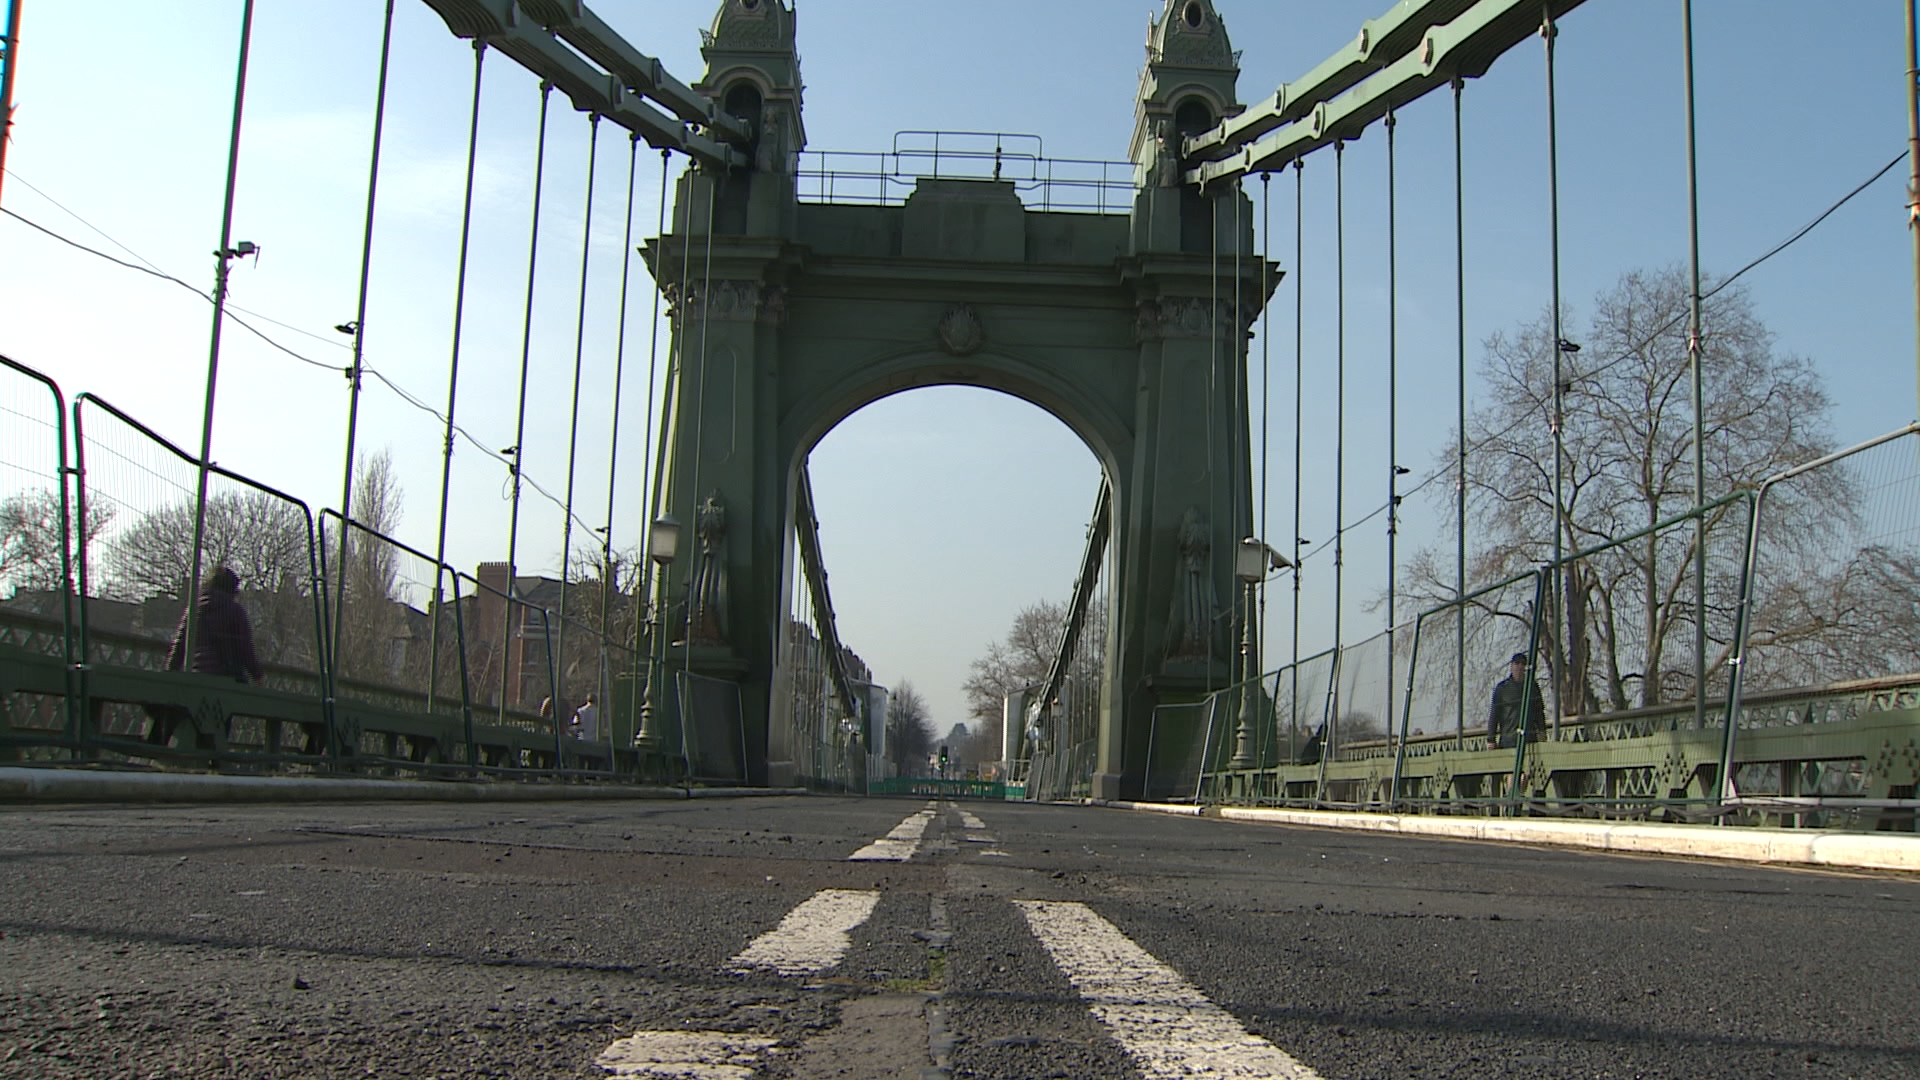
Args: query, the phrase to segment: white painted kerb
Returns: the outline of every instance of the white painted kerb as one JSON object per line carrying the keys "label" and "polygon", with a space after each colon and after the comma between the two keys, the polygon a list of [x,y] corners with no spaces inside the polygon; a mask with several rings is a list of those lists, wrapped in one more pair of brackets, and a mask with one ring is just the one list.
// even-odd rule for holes
{"label": "white painted kerb", "polygon": [[1840,868],[1920,872],[1920,835],[1838,833],[1731,826],[1667,825],[1347,813],[1269,808],[1222,808],[1217,813],[1224,820],[1368,831],[1473,840],[1548,844],[1623,853],[1676,855],[1764,863],[1789,863]]}

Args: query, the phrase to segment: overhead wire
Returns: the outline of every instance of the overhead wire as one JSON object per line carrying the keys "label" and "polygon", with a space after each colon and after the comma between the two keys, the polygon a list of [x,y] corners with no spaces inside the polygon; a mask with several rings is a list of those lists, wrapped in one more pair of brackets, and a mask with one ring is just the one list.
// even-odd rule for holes
{"label": "overhead wire", "polygon": [[[1787,250],[1894,168],[1907,159],[1904,152],[1787,238],[1701,294],[1703,301],[1717,295],[1751,271]],[[1594,368],[1570,375],[1570,381],[1578,382],[1596,377],[1637,356],[1658,338],[1686,322],[1689,315],[1683,313],[1659,325],[1643,337],[1636,345]],[[1530,418],[1522,417],[1479,440],[1478,446],[1496,441],[1526,423]],[[1407,494],[1413,494],[1433,481],[1438,476],[1429,476]]]}
{"label": "overhead wire", "polygon": [[[27,188],[42,199],[141,264],[135,266],[73,240],[10,210],[5,211],[24,223],[63,243],[130,269],[147,272],[152,276],[175,283],[207,299],[204,291],[163,271],[151,261],[9,168],[6,176]],[[227,310],[241,312],[261,321],[342,350],[351,350],[353,346],[341,340],[338,335],[328,336],[276,319],[263,313],[235,303],[229,296],[226,303]]]}
{"label": "overhead wire", "polygon": [[[1755,269],[1786,251],[1907,158],[1904,152],[1785,239],[1702,293],[1703,300],[1712,298]],[[170,274],[125,261],[60,234],[6,207],[0,207],[0,212],[53,239],[114,264],[175,284],[211,303],[206,293]],[[1631,359],[1660,336],[1687,321],[1685,314],[1664,322],[1644,336],[1636,346],[1587,371],[1575,374],[1574,381],[1594,378]],[[300,354],[244,320],[227,315],[266,344],[297,362],[326,371],[345,374],[349,369]],[[419,400],[373,366],[365,366],[362,373],[381,382],[411,406],[445,423],[447,414]],[[1425,475],[1421,481],[1401,494],[1401,501],[1422,491],[1446,475],[1450,466]],[[503,464],[512,464],[462,427],[454,425],[455,433]],[[351,347],[251,312],[259,318],[343,349]],[[1520,419],[1480,439],[1477,446],[1500,439],[1526,422]],[[529,478],[527,485],[562,507],[563,502]],[[1358,527],[1385,511],[1382,506],[1348,526]],[[1298,290],[1301,274],[1301,257],[1297,250],[1294,276]],[[1295,159],[1296,175],[1304,170],[1303,160]],[[1296,563],[1312,559],[1312,554],[1296,559]]]}
{"label": "overhead wire", "polygon": [[[7,207],[0,207],[0,212],[49,237],[74,248],[125,268],[178,285],[205,301],[213,303],[210,294],[177,277],[155,269],[131,263],[76,241],[30,219]],[[350,372],[351,369],[318,361],[294,351],[245,321],[230,313],[227,318],[237,323],[271,347],[302,363],[335,373]],[[234,305],[228,304],[229,313],[234,310]]]}
{"label": "overhead wire", "polygon": [[[1793,234],[1702,294],[1702,299],[1709,299],[1733,284],[1742,276],[1782,253],[1907,158],[1904,153],[1897,157]],[[1661,336],[1686,322],[1688,317],[1684,313],[1661,324],[1641,338],[1635,346],[1592,369],[1569,376],[1575,382],[1592,378],[1632,359]],[[1421,492],[1448,474],[1455,467],[1450,464],[1424,475],[1420,482],[1401,493],[1401,501]],[[1469,450],[1498,440],[1526,423],[1531,418],[1521,418],[1469,444]],[[1383,505],[1347,525],[1349,529],[1361,526],[1385,513],[1388,507]],[[1301,562],[1310,561],[1321,552],[1317,551],[1302,557]]]}
{"label": "overhead wire", "polygon": [[[174,276],[129,263],[70,239],[22,216],[8,208],[0,207],[0,214],[5,214],[57,240],[118,265],[177,284],[205,300],[212,301],[206,294]],[[345,374],[351,369],[316,360],[295,351],[230,312],[227,318],[253,334],[266,344],[296,361],[329,372]],[[443,422],[448,422],[448,414],[424,402],[376,368],[369,365],[362,368],[363,375],[373,378],[392,391],[405,403]],[[514,463],[458,424],[452,424],[452,431],[489,457],[510,466]],[[526,478],[527,486],[551,501],[557,509],[565,504],[561,500],[531,478]]]}
{"label": "overhead wire", "polygon": [[18,174],[16,170],[8,168],[7,177],[17,183],[25,186],[46,201],[97,235],[144,265],[162,278],[167,276],[154,264],[101,229],[94,225],[88,220]]}

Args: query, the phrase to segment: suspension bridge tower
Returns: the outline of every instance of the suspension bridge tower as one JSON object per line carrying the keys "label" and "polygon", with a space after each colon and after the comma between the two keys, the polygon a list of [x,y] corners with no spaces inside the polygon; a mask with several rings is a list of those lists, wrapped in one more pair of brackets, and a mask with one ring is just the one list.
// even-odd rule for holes
{"label": "suspension bridge tower", "polygon": [[1235,180],[1206,189],[1183,183],[1182,140],[1239,111],[1236,56],[1212,0],[1169,0],[1149,31],[1129,155],[1134,165],[1131,205],[1102,213],[1032,208],[1016,179],[920,177],[904,199],[855,205],[802,196],[802,83],[790,0],[724,0],[705,39],[703,92],[749,124],[745,167],[692,169],[678,184],[669,232],[642,249],[671,306],[673,346],[664,446],[663,505],[691,534],[662,580],[667,669],[685,685],[726,686],[739,711],[703,708],[691,695],[648,733],[677,745],[670,723],[740,725],[748,780],[780,786],[794,777],[781,656],[798,555],[793,541],[807,453],[841,420],[872,401],[921,386],[970,385],[1001,391],[1043,408],[1078,433],[1100,462],[1110,488],[1112,591],[1094,794],[1115,799],[1140,795],[1155,708],[1228,685],[1236,669],[1234,548],[1253,528],[1245,362],[1249,332],[1280,273],[1254,252],[1251,207]]}

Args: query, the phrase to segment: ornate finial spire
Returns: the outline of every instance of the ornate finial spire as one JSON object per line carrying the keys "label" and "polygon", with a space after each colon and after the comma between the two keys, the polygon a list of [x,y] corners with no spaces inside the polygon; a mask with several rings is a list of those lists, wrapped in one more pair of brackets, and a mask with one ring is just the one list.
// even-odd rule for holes
{"label": "ornate finial spire", "polygon": [[704,44],[710,49],[791,52],[795,44],[795,13],[788,0],[722,0],[710,30],[705,36]]}
{"label": "ornate finial spire", "polygon": [[1149,23],[1146,46],[1147,60],[1141,76],[1130,158],[1152,170],[1158,161],[1163,131],[1177,137],[1201,133],[1242,110],[1236,92],[1238,61],[1225,27],[1211,0],[1167,0],[1162,15]]}
{"label": "ornate finial spire", "polygon": [[789,160],[805,145],[806,137],[801,115],[803,86],[797,43],[797,19],[791,0],[722,0],[709,31],[703,32],[703,56],[708,64],[705,77],[693,87],[718,101],[728,112],[749,122],[755,133],[748,149],[759,172],[787,172]]}

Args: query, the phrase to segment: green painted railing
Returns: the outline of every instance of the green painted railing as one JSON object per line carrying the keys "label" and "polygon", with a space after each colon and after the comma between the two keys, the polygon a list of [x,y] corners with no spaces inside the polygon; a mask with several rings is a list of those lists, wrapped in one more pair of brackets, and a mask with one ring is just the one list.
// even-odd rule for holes
{"label": "green painted railing", "polygon": [[937,798],[965,798],[1003,800],[1009,796],[1005,782],[962,779],[895,777],[870,782],[868,788],[869,795],[901,795]]}
{"label": "green painted railing", "polygon": [[[38,372],[0,356],[0,372],[24,378],[5,387],[13,400],[43,389],[49,394],[44,452],[28,463],[0,461],[47,482],[47,497],[57,504],[57,581],[0,606],[0,761],[89,765],[131,761],[254,772],[287,769],[379,775],[644,778],[631,745],[565,739],[558,718],[498,704],[476,718],[467,663],[470,648],[462,618],[462,601],[492,592],[455,568],[329,511],[316,514],[301,501],[238,473],[210,465],[209,474],[291,509],[305,567],[258,593],[264,602],[286,601],[295,618],[265,660],[263,684],[164,670],[173,619],[149,634],[92,625],[93,610],[109,603],[99,595],[99,572],[71,521],[107,520],[90,505],[123,507],[124,494],[88,470],[99,461],[134,462],[151,476],[155,463],[190,470],[200,465],[196,457],[93,394],[80,394],[69,410],[57,384]],[[347,571],[324,563],[325,546],[315,543],[324,519],[391,557],[410,559],[428,578],[452,582],[450,661],[460,669],[440,680],[383,679],[343,669],[329,621],[329,581]],[[544,684],[551,693],[553,638],[546,611],[529,605],[537,654],[548,658]],[[101,420],[130,441],[120,447],[100,435]],[[395,619],[405,620],[404,604],[384,597]],[[501,605],[522,605],[520,598],[492,593]],[[420,618],[440,624],[437,602]],[[177,737],[158,727],[164,714]]]}

